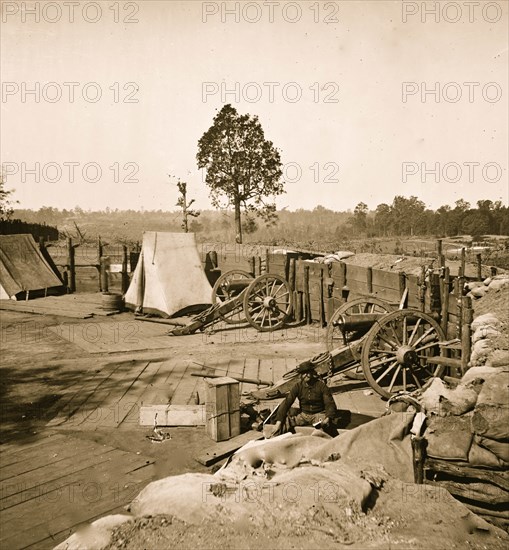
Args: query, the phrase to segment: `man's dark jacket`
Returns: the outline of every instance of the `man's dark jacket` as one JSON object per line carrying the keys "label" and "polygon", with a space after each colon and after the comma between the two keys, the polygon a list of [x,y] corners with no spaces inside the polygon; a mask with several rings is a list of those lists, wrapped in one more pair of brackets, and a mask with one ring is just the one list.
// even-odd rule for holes
{"label": "man's dark jacket", "polygon": [[334,418],[337,412],[337,408],[329,388],[323,381],[318,379],[309,386],[305,381],[301,380],[294,385],[289,394],[279,407],[277,416],[277,420],[284,422],[287,414],[295,399],[298,397],[301,411],[308,414],[316,414],[324,411],[324,415],[329,418]]}

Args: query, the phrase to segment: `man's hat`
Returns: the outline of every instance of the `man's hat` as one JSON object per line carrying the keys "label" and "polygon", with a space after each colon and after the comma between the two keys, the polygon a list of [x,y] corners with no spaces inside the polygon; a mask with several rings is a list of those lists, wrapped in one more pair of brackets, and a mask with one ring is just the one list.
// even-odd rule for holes
{"label": "man's hat", "polygon": [[310,361],[306,361],[298,365],[296,369],[298,373],[303,374],[305,374],[311,372],[315,372],[315,365]]}

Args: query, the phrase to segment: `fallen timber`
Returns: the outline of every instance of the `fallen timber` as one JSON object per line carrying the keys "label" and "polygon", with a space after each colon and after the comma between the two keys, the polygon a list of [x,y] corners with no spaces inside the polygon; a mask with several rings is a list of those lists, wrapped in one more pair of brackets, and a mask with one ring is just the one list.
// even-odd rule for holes
{"label": "fallen timber", "polygon": [[[235,376],[230,377],[240,382],[250,384],[270,386],[272,385],[272,382],[266,381],[259,379],[254,379]],[[221,378],[225,375],[219,375],[203,373],[191,373],[191,376],[197,377],[208,378]]]}

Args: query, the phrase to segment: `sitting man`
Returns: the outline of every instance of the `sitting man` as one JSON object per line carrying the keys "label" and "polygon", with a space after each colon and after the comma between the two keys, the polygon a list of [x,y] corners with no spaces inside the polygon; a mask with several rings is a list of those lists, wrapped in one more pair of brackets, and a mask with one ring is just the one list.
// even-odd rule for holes
{"label": "sitting man", "polygon": [[292,388],[285,400],[281,403],[277,412],[277,420],[271,435],[272,436],[279,432],[295,399],[299,398],[300,411],[295,415],[289,415],[288,422],[292,432],[294,426],[314,426],[320,428],[333,437],[339,434],[336,427],[339,413],[329,387],[323,381],[319,379],[312,363],[308,361],[301,364],[298,368],[302,375],[300,379]]}

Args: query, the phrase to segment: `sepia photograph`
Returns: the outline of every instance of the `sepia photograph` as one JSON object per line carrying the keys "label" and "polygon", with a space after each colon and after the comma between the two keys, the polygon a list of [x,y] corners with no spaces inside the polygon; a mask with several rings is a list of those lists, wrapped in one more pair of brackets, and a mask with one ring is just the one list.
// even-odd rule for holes
{"label": "sepia photograph", "polygon": [[509,547],[509,0],[117,0],[0,0],[0,546],[6,550],[226,550],[293,549],[504,550]]}

